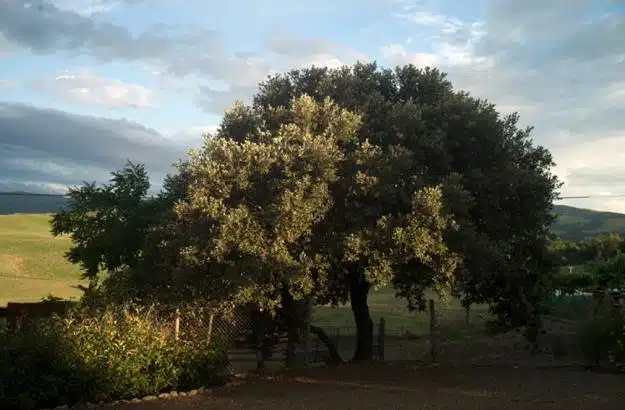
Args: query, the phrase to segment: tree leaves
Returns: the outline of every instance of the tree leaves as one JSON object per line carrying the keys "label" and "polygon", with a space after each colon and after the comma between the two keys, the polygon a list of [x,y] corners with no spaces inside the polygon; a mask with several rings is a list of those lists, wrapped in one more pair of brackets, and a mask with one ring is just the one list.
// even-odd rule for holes
{"label": "tree leaves", "polygon": [[69,261],[80,265],[84,269],[83,278],[96,279],[101,271],[112,273],[125,267],[135,267],[139,259],[147,229],[155,223],[159,208],[157,200],[146,198],[150,186],[148,176],[143,165],[128,164],[121,170],[113,172],[110,184],[99,187],[86,183],[81,187],[71,189],[69,193],[69,202],[67,208],[56,214],[52,220],[52,235],[71,234],[73,245],[67,255]]}

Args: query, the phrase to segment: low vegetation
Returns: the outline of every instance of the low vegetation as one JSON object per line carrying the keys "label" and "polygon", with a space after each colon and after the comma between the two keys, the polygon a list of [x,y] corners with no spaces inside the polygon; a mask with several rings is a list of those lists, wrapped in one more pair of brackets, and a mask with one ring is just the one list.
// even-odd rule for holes
{"label": "low vegetation", "polygon": [[155,308],[124,306],[114,307],[110,306],[102,310],[90,311],[78,308],[67,316],[38,322],[18,332],[10,332],[6,329],[0,329],[0,373],[2,380],[0,387],[0,407],[15,409],[33,409],[68,404],[107,401],[147,396],[175,390],[183,391],[222,383],[226,378],[226,358],[223,352],[208,344],[206,338],[184,338],[175,342],[172,320],[165,321]]}

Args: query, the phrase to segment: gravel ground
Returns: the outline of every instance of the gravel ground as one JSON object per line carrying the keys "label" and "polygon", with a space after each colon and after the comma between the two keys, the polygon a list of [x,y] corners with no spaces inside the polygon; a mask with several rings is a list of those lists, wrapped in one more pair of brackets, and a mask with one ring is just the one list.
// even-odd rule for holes
{"label": "gravel ground", "polygon": [[623,385],[625,380],[622,376],[585,372],[568,369],[553,370],[517,369],[510,367],[453,367],[449,366],[427,367],[415,363],[403,362],[391,364],[346,365],[339,368],[325,368],[311,369],[290,374],[271,380],[259,380],[228,388],[216,389],[213,394],[173,400],[121,405],[116,408],[126,410],[145,410],[168,409],[175,410],[220,409],[408,409],[510,409],[516,410],[535,409],[591,409],[595,410],[622,409],[625,396]]}

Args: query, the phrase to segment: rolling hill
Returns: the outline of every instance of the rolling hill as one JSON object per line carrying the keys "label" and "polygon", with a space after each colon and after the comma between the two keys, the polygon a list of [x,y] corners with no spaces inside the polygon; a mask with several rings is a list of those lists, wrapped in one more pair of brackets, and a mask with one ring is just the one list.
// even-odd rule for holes
{"label": "rolling hill", "polygon": [[555,210],[557,218],[552,227],[553,233],[564,239],[571,240],[580,240],[589,237],[615,232],[625,236],[625,214],[610,212],[604,212],[578,208],[561,205],[555,205]]}
{"label": "rolling hill", "polygon": [[[555,211],[558,217],[554,224],[552,229],[555,234],[564,239],[573,240],[579,240],[588,237],[613,232],[617,232],[625,236],[625,214],[595,211],[556,204]],[[0,215],[23,213],[24,214],[56,213],[66,202],[65,197],[53,196],[28,196],[15,193],[19,195],[0,195]]]}
{"label": "rolling hill", "polygon": [[54,213],[61,209],[61,207],[67,203],[67,199],[61,196],[43,195],[37,195],[27,194],[20,192],[13,192],[9,193],[4,193],[0,194],[0,215],[4,215],[21,213],[28,214],[33,214]]}

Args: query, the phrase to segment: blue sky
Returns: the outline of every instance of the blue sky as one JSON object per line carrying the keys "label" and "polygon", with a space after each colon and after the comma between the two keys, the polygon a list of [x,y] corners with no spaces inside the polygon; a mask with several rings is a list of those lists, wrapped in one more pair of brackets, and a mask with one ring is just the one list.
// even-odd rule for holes
{"label": "blue sky", "polygon": [[[185,155],[186,149],[201,144],[201,133],[215,129],[224,110],[237,99],[248,101],[257,85],[268,74],[313,64],[334,66],[374,60],[385,66],[409,63],[436,66],[448,73],[455,86],[495,102],[503,113],[519,111],[522,124],[535,125],[535,141],[551,149],[558,165],[554,170],[565,183],[564,195],[625,194],[625,39],[624,0],[445,0],[441,1],[375,0],[320,0],[313,2],[294,0],[41,0],[0,0],[0,189],[59,190],[84,180],[106,181],[110,171],[124,164],[126,158],[147,164],[157,184],[176,159]],[[603,198],[563,201],[576,206],[625,212],[625,198]]]}

